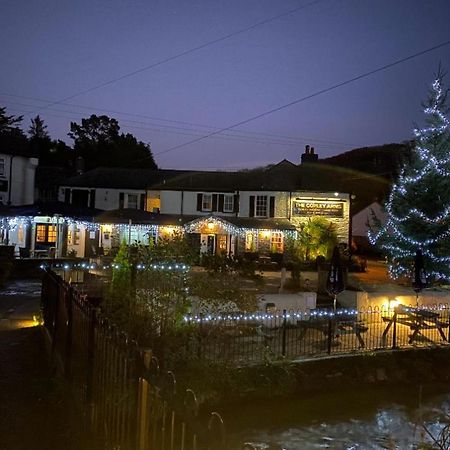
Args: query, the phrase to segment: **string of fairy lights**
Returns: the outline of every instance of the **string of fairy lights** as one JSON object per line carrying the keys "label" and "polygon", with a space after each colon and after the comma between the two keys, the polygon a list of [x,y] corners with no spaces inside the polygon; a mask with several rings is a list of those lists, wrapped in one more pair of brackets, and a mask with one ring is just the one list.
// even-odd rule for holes
{"label": "string of fairy lights", "polygon": [[147,264],[142,262],[134,264],[129,263],[125,264],[114,263],[108,264],[84,263],[71,263],[66,262],[62,263],[44,263],[40,265],[40,269],[61,269],[67,271],[86,271],[86,272],[98,270],[115,270],[135,268],[139,271],[151,270],[156,271],[181,272],[187,272],[190,270],[190,266],[186,264],[174,263],[153,263]]}
{"label": "string of fairy lights", "polygon": [[[450,281],[450,271],[446,272],[442,266],[450,264],[450,255],[442,253],[439,247],[446,243],[450,249],[450,205],[436,204],[444,207],[443,211],[432,214],[428,214],[420,209],[416,197],[412,201],[408,196],[422,183],[421,189],[427,193],[429,183],[433,182],[435,177],[450,178],[450,146],[449,121],[444,112],[446,96],[441,83],[440,76],[432,83],[432,103],[423,110],[428,119],[428,126],[420,129],[414,129],[414,134],[417,140],[414,155],[417,159],[414,165],[409,166],[408,174],[404,167],[398,181],[393,186],[386,205],[387,223],[377,231],[369,232],[369,239],[372,244],[379,244],[382,249],[386,250],[389,256],[389,273],[394,278],[404,275],[410,275],[411,266],[404,263],[414,258],[416,252],[419,248],[422,253],[431,263],[427,270],[428,275],[434,278]],[[424,229],[418,226],[414,237],[407,226],[412,223],[419,224],[421,220],[427,226],[426,231],[428,236],[424,237]],[[409,205],[407,209],[403,204]]]}
{"label": "string of fairy lights", "polygon": [[[207,217],[198,219],[184,225],[133,224],[126,224],[122,223],[116,224],[107,224],[78,220],[68,217],[49,218],[51,222],[42,222],[42,224],[75,226],[79,228],[84,228],[88,231],[98,231],[105,227],[112,227],[120,233],[126,233],[132,230],[135,232],[147,233],[153,236],[161,232],[167,231],[169,234],[198,232],[199,229],[214,229],[218,228],[227,233],[244,237],[247,234],[254,234],[259,233],[266,234],[274,232],[283,232],[285,235],[294,236],[297,230],[266,229],[258,228],[249,228],[236,226],[218,217],[211,217]],[[14,231],[19,226],[26,228],[32,226],[34,217],[32,216],[20,216],[18,217],[9,217],[0,222],[0,230]],[[35,223],[40,225],[40,222]]]}

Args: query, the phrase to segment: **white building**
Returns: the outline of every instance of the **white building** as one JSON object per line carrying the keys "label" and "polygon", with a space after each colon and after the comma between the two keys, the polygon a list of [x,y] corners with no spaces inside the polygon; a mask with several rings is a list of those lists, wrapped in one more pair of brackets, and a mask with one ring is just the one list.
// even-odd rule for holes
{"label": "white building", "polygon": [[0,204],[7,205],[29,205],[34,203],[35,183],[35,174],[38,163],[38,158],[23,155],[6,153],[0,153]]}

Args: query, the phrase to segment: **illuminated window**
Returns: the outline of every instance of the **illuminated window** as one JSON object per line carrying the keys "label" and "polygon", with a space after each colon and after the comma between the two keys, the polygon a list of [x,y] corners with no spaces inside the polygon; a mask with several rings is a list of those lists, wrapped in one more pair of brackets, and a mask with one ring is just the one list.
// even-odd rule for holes
{"label": "illuminated window", "polygon": [[36,228],[36,241],[39,242],[46,242],[46,232],[47,226],[45,225],[37,225]]}
{"label": "illuminated window", "polygon": [[24,225],[19,225],[17,234],[19,243],[20,242],[24,242],[25,238],[24,229]]}
{"label": "illuminated window", "polygon": [[47,242],[56,242],[56,226],[52,225],[50,225],[49,227],[48,225],[47,236]]}
{"label": "illuminated window", "polygon": [[36,242],[45,243],[52,243],[56,242],[56,226],[52,225],[38,224],[36,227]]}
{"label": "illuminated window", "polygon": [[212,211],[212,194],[203,194],[202,199],[202,210],[205,211]]}
{"label": "illuminated window", "polygon": [[68,231],[67,239],[68,245],[78,245],[79,243],[80,236],[80,232],[78,228],[76,227],[72,227],[74,228],[69,228]]}
{"label": "illuminated window", "polygon": [[234,208],[234,196],[225,194],[224,197],[223,212],[233,212]]}
{"label": "illuminated window", "polygon": [[255,216],[258,217],[267,217],[267,206],[268,202],[267,201],[267,196],[256,196],[255,211]]}
{"label": "illuminated window", "polygon": [[282,253],[283,251],[283,233],[281,232],[272,232],[271,239],[271,251],[274,253]]}
{"label": "illuminated window", "polygon": [[247,232],[249,233],[246,233],[245,244],[245,250],[248,252],[256,252],[257,250],[257,246],[258,242],[257,239],[257,235],[251,232]]}
{"label": "illuminated window", "polygon": [[227,249],[227,236],[225,235],[219,235],[218,238],[218,247],[219,253],[226,253]]}

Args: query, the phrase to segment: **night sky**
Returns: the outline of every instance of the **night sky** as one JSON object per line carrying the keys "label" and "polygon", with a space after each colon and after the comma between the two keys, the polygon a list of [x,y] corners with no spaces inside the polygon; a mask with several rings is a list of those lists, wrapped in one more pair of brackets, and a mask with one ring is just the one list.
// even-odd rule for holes
{"label": "night sky", "polygon": [[[2,0],[0,11],[0,106],[5,106],[11,115],[25,114],[24,128],[28,128],[30,118],[38,114],[46,121],[51,136],[72,143],[67,136],[70,122],[94,114],[106,114],[119,120],[122,131],[131,133],[141,140],[150,143],[158,165],[163,168],[235,169],[274,163],[285,158],[297,163],[306,143],[312,145],[322,158],[360,147],[400,141],[412,138],[412,125],[422,123],[421,104],[439,64],[450,72],[450,44],[441,48],[227,131],[176,149],[179,145],[261,114],[450,40],[450,0],[147,0]],[[176,58],[172,57],[198,47],[203,47]]]}

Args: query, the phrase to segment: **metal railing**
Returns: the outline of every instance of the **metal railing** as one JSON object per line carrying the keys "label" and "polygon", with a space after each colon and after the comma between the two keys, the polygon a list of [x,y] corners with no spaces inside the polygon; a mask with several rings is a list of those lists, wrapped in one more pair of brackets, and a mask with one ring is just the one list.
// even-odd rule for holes
{"label": "metal railing", "polygon": [[299,360],[313,357],[317,358],[340,354],[350,354],[381,350],[448,345],[450,340],[449,316],[450,310],[446,303],[418,308],[388,309],[371,309],[363,311],[338,310],[334,312],[330,310],[313,310],[309,312],[284,311],[278,315],[273,315],[260,313],[250,314],[239,313],[216,316],[198,316],[186,318],[186,324],[190,327],[193,337],[189,342],[189,352],[194,357],[217,362],[224,361],[238,365],[245,365],[262,363],[268,359]]}
{"label": "metal railing", "polygon": [[96,300],[92,303],[87,295],[79,292],[53,272],[47,271],[44,276],[42,286],[42,301],[44,325],[51,339],[52,353],[65,377],[70,383],[87,420],[88,428],[97,449],[148,450],[152,449],[169,450],[179,450],[226,449],[225,430],[220,414],[214,412],[208,417],[199,418],[197,398],[193,390],[178,392],[174,373],[161,370],[158,360],[148,349],[139,348],[136,342],[128,339],[126,335],[102,318]]}
{"label": "metal railing", "polygon": [[[199,418],[197,398],[192,390],[179,391],[174,373],[161,368],[166,366],[167,349],[159,354],[151,353],[152,342],[145,342],[143,349],[100,315],[98,289],[92,290],[95,296],[90,296],[88,290],[65,281],[52,271],[46,271],[42,285],[42,297],[44,325],[51,339],[52,352],[65,376],[69,380],[84,412],[90,429],[100,444],[95,448],[131,450],[169,450],[226,449],[225,425],[217,412]],[[313,310],[307,313],[284,310],[282,314],[242,313],[185,317],[179,327],[180,333],[179,339],[175,336],[178,357],[205,362],[241,366],[265,363],[269,360],[297,360],[414,347],[424,348],[450,344],[449,305],[441,304],[418,308],[399,307],[390,309],[369,309],[365,311],[339,310],[335,311]]]}

